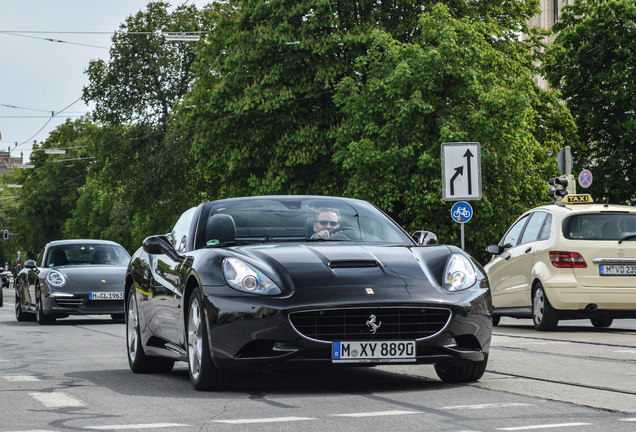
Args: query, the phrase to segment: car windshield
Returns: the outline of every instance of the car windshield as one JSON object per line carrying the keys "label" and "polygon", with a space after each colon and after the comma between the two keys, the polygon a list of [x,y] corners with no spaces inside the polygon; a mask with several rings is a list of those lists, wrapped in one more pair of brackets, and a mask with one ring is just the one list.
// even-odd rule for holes
{"label": "car windshield", "polygon": [[98,264],[105,265],[109,265],[124,266],[128,264],[130,257],[124,248],[118,245],[102,244],[83,244],[71,244],[54,246],[49,249],[45,266],[50,267],[56,267],[70,265],[94,265]]}
{"label": "car windshield", "polygon": [[413,244],[411,238],[394,222],[375,207],[363,201],[351,201],[325,198],[307,197],[269,197],[256,199],[231,200],[207,203],[202,210],[200,231],[205,233],[205,239],[199,239],[199,247],[221,245],[236,242],[324,241],[326,239],[316,238],[315,232],[325,229],[330,232],[329,241],[378,242],[400,244]]}
{"label": "car windshield", "polygon": [[563,233],[565,237],[569,239],[592,240],[619,240],[636,238],[636,214],[626,213],[605,212],[601,213],[579,214],[568,217],[563,222]]}

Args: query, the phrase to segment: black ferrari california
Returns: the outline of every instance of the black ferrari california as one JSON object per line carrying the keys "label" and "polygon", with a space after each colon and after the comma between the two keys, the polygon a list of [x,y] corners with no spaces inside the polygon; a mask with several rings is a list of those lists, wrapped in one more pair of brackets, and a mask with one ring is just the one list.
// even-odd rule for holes
{"label": "black ferrari california", "polygon": [[176,361],[187,361],[192,385],[198,390],[227,389],[238,371],[247,368],[289,365],[327,364],[334,366],[433,363],[438,376],[445,382],[472,382],[481,378],[486,368],[492,329],[491,313],[492,307],[488,281],[480,265],[457,246],[439,245],[434,234],[419,230],[411,236],[378,208],[362,200],[317,196],[261,196],[210,201],[183,212],[170,233],[147,237],[130,261],[125,283],[127,354],[133,372],[169,372]]}

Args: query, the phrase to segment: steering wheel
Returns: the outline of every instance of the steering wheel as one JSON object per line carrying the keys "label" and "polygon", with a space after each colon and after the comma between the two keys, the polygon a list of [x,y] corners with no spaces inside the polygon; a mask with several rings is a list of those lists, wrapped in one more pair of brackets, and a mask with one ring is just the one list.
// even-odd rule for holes
{"label": "steering wheel", "polygon": [[351,240],[353,239],[348,236],[343,233],[345,232],[352,232],[352,234],[357,234],[356,230],[350,227],[343,227],[341,226],[328,231],[330,235],[329,239],[334,237],[337,239]]}

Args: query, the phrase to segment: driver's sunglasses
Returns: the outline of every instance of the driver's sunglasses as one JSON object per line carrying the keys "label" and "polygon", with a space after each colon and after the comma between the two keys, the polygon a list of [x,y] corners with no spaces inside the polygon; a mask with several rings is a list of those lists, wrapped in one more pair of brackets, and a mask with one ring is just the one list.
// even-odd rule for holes
{"label": "driver's sunglasses", "polygon": [[318,221],[322,226],[326,226],[329,225],[333,227],[335,227],[339,225],[339,222],[335,221],[320,220]]}

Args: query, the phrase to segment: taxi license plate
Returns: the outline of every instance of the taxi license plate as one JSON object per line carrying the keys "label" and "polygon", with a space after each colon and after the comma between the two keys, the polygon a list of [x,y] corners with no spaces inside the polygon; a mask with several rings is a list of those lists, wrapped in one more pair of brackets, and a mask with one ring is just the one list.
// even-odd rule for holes
{"label": "taxi license plate", "polygon": [[123,300],[124,297],[123,292],[89,292],[89,300]]}
{"label": "taxi license plate", "polygon": [[636,265],[630,264],[626,264],[628,265],[622,264],[617,265],[611,264],[613,265],[600,265],[600,276],[636,276]]}
{"label": "taxi license plate", "polygon": [[415,362],[416,349],[414,341],[336,341],[332,343],[332,362],[367,363],[410,362]]}

